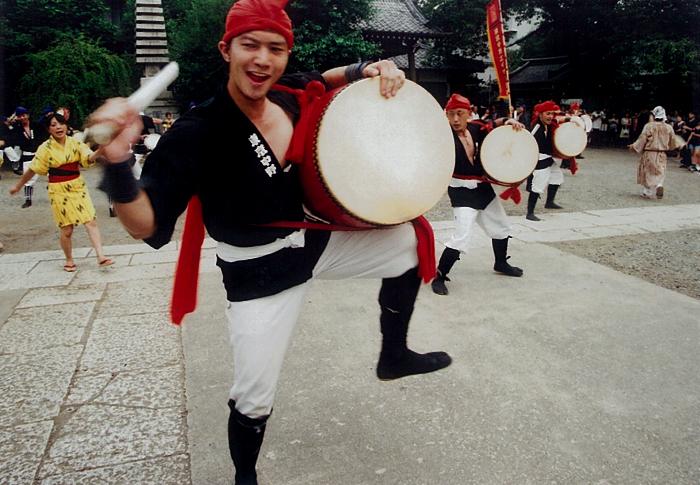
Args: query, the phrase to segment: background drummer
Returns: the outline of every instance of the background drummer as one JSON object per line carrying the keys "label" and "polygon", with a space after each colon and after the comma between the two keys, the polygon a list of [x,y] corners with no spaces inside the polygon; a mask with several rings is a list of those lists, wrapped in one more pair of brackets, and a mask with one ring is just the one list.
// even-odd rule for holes
{"label": "background drummer", "polygon": [[[230,453],[236,469],[236,483],[256,484],[256,462],[273,402],[282,363],[311,278],[339,279],[349,277],[384,278],[379,294],[382,346],[376,371],[380,379],[391,379],[438,370],[452,363],[446,352],[419,354],[406,348],[409,321],[420,285],[417,269],[416,236],[410,223],[382,230],[336,232],[260,226],[278,220],[303,221],[304,215],[296,167],[287,165],[286,156],[300,109],[293,94],[270,90],[275,83],[303,89],[313,81],[333,88],[363,77],[381,76],[380,91],[385,97],[393,97],[404,83],[404,74],[390,61],[357,64],[324,72],[283,76],[293,44],[292,26],[282,1],[239,0],[230,8],[225,24],[225,33],[217,48],[228,67],[228,82],[212,99],[185,113],[164,135],[146,161],[139,186],[128,165],[129,145],[138,139],[142,128],[138,114],[123,100],[110,100],[90,117],[92,123],[112,122],[119,134],[103,150],[107,163],[103,186],[115,202],[116,212],[129,233],[158,249],[170,240],[175,223],[193,195],[199,198],[207,231],[218,242],[217,253],[228,301],[226,310],[234,358],[234,382],[230,392],[228,430]],[[182,243],[189,246],[188,226]]]}
{"label": "background drummer", "polygon": [[561,159],[554,157],[553,136],[556,115],[560,111],[560,107],[552,100],[534,105],[531,131],[537,142],[539,150],[539,159],[533,174],[527,179],[527,189],[530,193],[528,197],[526,219],[534,221],[542,220],[534,214],[538,198],[547,190],[546,208],[559,209],[563,208],[554,202],[558,190],[563,181],[563,173],[561,169]]}
{"label": "background drummer", "polygon": [[[504,209],[492,186],[486,179],[486,174],[480,160],[480,150],[482,142],[488,132],[487,126],[479,122],[470,122],[471,105],[468,99],[458,94],[452,94],[445,107],[446,114],[453,132],[455,147],[455,167],[452,179],[448,188],[448,193],[453,210],[456,227],[440,258],[436,277],[431,284],[433,291],[440,295],[448,295],[446,281],[449,281],[448,274],[462,252],[466,253],[475,221],[479,224],[487,235],[492,238],[492,245],[495,259],[494,270],[505,275],[519,277],[523,274],[522,269],[510,265],[507,261],[508,240],[511,233],[511,227]],[[495,120],[496,125],[508,124],[519,130],[526,127],[516,120],[505,117]]]}

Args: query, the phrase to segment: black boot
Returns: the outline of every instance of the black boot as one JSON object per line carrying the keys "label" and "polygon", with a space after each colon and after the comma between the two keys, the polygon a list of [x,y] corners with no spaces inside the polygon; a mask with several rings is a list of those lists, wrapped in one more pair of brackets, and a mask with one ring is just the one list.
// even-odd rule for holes
{"label": "black boot", "polygon": [[230,409],[230,414],[228,424],[228,434],[230,454],[235,468],[235,485],[257,485],[256,463],[263,440],[268,416],[257,418],[251,418],[242,414],[235,409],[235,401],[229,400],[228,405]]}
{"label": "black boot", "polygon": [[507,255],[508,241],[508,237],[504,239],[492,239],[492,243],[495,259],[494,270],[508,276],[519,277],[523,275],[523,270],[520,268],[512,266],[506,261],[510,258]]}
{"label": "black boot", "polygon": [[444,352],[434,352],[423,354],[415,353],[407,347],[407,337],[409,322],[420,285],[417,268],[413,268],[399,277],[393,278],[387,278],[383,280],[379,296],[379,302],[381,311],[380,320],[382,336],[382,346],[376,370],[378,378],[382,380],[391,380],[410,375],[433,372],[448,366],[451,362],[450,356]]}
{"label": "black boot", "polygon": [[459,260],[460,252],[452,248],[446,247],[441,256],[439,262],[436,276],[431,283],[431,287],[434,293],[441,295],[447,295],[448,291],[445,282],[450,280],[447,275],[456,261]]}
{"label": "black boot", "polygon": [[541,219],[534,215],[534,211],[537,201],[539,197],[539,193],[531,192],[529,194],[527,205],[527,210],[526,219],[534,221],[540,221]]}
{"label": "black boot", "polygon": [[549,184],[547,192],[547,197],[545,205],[545,208],[552,209],[562,209],[563,207],[555,203],[554,200],[557,192],[559,188],[559,185],[555,185]]}
{"label": "black boot", "polygon": [[24,190],[25,200],[21,207],[22,208],[27,208],[31,206],[32,204],[33,186],[24,186]]}

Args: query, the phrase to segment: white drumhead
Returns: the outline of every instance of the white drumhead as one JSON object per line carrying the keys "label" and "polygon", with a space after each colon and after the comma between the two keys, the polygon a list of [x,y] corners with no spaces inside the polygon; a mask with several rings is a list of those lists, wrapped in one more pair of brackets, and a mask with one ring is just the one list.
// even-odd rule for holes
{"label": "white drumhead", "polygon": [[592,121],[591,117],[587,114],[583,114],[582,116],[581,114],[581,118],[584,122],[585,128],[586,133],[589,133],[592,129]]}
{"label": "white drumhead", "polygon": [[566,157],[575,157],[584,151],[587,143],[587,136],[585,130],[579,125],[573,122],[566,122],[559,125],[554,134],[553,140],[554,146],[559,153]]}
{"label": "white drumhead", "polygon": [[507,125],[494,129],[487,135],[482,143],[480,151],[481,162],[487,174],[493,179],[503,183],[517,183],[528,177],[536,167],[539,152],[537,143],[533,135],[525,129],[517,131],[511,126]]}
{"label": "white drumhead", "polygon": [[86,137],[86,133],[81,131],[77,131],[77,130],[73,132],[72,138],[80,142],[83,142],[84,144]]}
{"label": "white drumhead", "polygon": [[323,116],[318,130],[316,156],[319,172],[336,201],[356,217],[378,225],[387,225],[405,222],[425,213],[438,202],[445,192],[454,168],[455,152],[451,129],[444,112],[435,99],[420,86],[408,80],[394,98],[387,99],[380,95],[378,77],[356,82],[339,92],[331,102]]}
{"label": "white drumhead", "polygon": [[583,119],[580,117],[576,115],[572,115],[571,117],[570,115],[570,121],[578,125],[583,129],[585,130],[586,125]]}
{"label": "white drumhead", "polygon": [[148,134],[144,139],[144,144],[148,150],[153,150],[156,146],[161,136],[160,134]]}

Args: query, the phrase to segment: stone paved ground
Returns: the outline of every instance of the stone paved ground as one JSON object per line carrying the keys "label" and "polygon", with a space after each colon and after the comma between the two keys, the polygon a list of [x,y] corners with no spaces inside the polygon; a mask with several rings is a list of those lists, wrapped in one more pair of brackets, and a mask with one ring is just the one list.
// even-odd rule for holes
{"label": "stone paved ground", "polygon": [[[700,305],[697,278],[697,243],[700,230],[700,206],[693,176],[674,171],[675,194],[655,204],[630,198],[627,207],[580,207],[563,193],[561,202],[576,212],[546,213],[544,222],[534,224],[514,213],[513,261],[526,269],[522,280],[494,276],[488,239],[477,233],[472,251],[456,266],[449,298],[421,292],[410,339],[419,351],[442,347],[454,356],[454,365],[439,374],[382,383],[372,377],[378,342],[374,281],[315,282],[288,357],[260,463],[262,484],[398,483],[405,484],[520,483],[700,483],[700,397]],[[210,240],[204,249],[199,309],[179,329],[166,323],[176,242],[159,251],[126,242],[106,248],[117,264],[99,269],[89,248],[76,249],[78,273],[62,272],[62,255],[49,244],[39,252],[9,250],[0,255],[0,484],[114,483],[195,484],[230,483],[231,470],[225,440],[226,398],[230,369],[222,307],[223,294]],[[669,277],[686,272],[686,248],[696,269],[673,291],[662,288],[646,262],[654,254]],[[436,208],[432,216],[439,242],[447,238],[452,225]],[[567,180],[569,195],[582,191],[585,171]],[[537,298],[546,301],[544,309],[531,306]],[[0,234],[14,232],[3,222]],[[589,163],[605,163],[588,154]]]}

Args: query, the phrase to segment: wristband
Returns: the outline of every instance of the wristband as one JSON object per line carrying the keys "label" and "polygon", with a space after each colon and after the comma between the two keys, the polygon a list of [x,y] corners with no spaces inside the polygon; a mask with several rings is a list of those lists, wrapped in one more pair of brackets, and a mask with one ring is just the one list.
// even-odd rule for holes
{"label": "wristband", "polygon": [[345,69],[344,74],[347,82],[349,83],[363,78],[363,71],[372,61],[365,61],[357,63],[348,65]]}
{"label": "wristband", "polygon": [[139,184],[134,177],[130,162],[133,155],[130,159],[119,163],[109,163],[105,165],[102,180],[98,188],[107,194],[112,201],[119,203],[128,203],[133,201],[138,197],[140,190]]}

